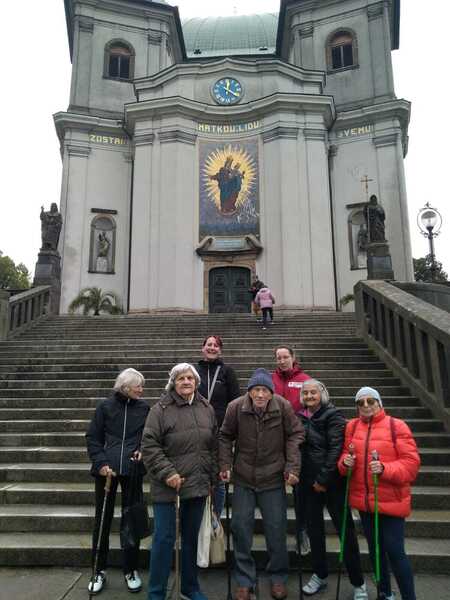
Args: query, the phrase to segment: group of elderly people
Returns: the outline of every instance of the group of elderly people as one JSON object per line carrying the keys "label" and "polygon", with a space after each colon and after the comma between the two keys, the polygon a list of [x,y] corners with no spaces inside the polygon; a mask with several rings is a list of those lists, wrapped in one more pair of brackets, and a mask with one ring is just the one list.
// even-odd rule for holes
{"label": "group of elderly people", "polygon": [[[358,510],[372,560],[375,564],[374,520],[376,475],[378,479],[379,540],[381,571],[378,599],[393,600],[389,574],[392,569],[403,600],[415,600],[413,573],[404,548],[404,522],[410,511],[411,500],[410,485],[416,476],[421,461],[411,431],[403,421],[386,415],[379,392],[366,386],[356,393],[356,417],[348,422],[332,403],[325,385],[303,373],[291,348],[282,345],[274,350],[277,367],[273,374],[261,368],[255,370],[248,383],[246,393],[241,396],[236,373],[222,361],[223,341],[213,334],[204,340],[198,369],[185,362],[172,367],[163,397],[151,408],[142,400],[144,377],[133,369],[126,369],[117,378],[112,396],[98,405],[86,437],[95,483],[96,512],[93,539],[93,561],[98,547],[97,569],[89,584],[90,594],[98,594],[105,586],[109,534],[114,510],[114,499],[119,482],[122,490],[122,515],[127,506],[130,462],[139,462],[140,483],[146,470],[150,480],[154,522],[151,549],[148,600],[165,600],[176,534],[176,496],[180,497],[181,559],[181,597],[185,600],[206,600],[198,581],[197,554],[198,536],[207,497],[211,495],[214,509],[220,517],[224,504],[224,485],[233,482],[231,533],[233,537],[235,600],[251,600],[255,597],[256,567],[251,553],[256,506],[261,512],[268,555],[267,571],[273,599],[286,599],[288,570],[286,486],[293,486],[298,530],[304,552],[311,551],[313,575],[303,588],[304,595],[314,595],[326,588],[328,574],[323,510],[326,506],[337,533],[341,532],[344,517],[346,476],[350,469],[349,506]],[[358,543],[351,512],[347,506],[344,560],[354,590],[353,600],[369,598],[363,576]],[[124,578],[130,592],[139,591],[143,586],[137,570],[139,546],[128,547],[122,542]],[[112,474],[111,498],[103,518],[103,535],[98,539],[107,474]]]}

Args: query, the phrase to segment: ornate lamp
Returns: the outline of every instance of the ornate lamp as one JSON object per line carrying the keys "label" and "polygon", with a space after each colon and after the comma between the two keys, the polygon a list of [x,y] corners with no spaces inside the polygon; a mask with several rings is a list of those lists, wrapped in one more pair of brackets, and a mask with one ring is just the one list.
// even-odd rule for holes
{"label": "ornate lamp", "polygon": [[427,202],[423,208],[419,210],[417,218],[417,223],[420,231],[424,236],[428,238],[429,244],[429,252],[431,259],[431,273],[432,281],[435,281],[436,267],[436,263],[434,245],[434,238],[439,235],[442,224],[442,217],[440,213]]}

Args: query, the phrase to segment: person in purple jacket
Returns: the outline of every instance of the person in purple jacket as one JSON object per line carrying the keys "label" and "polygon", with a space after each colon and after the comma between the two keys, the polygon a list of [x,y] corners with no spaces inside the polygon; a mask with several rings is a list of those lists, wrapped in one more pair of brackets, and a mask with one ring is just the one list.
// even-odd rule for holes
{"label": "person in purple jacket", "polygon": [[263,319],[262,330],[266,329],[266,326],[270,317],[270,324],[274,324],[273,313],[273,306],[275,303],[275,299],[270,289],[266,286],[259,290],[255,298],[255,303],[260,306],[263,314]]}

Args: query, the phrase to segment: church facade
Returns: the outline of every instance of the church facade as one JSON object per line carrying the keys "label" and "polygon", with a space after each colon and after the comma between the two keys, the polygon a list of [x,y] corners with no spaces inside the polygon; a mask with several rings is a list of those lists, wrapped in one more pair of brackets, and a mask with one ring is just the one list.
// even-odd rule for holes
{"label": "church facade", "polygon": [[64,220],[59,247],[62,259],[61,313],[82,288],[94,286],[117,293],[128,312],[188,311],[197,312],[246,312],[250,306],[248,288],[255,273],[272,288],[281,309],[336,310],[342,297],[352,292],[355,282],[367,278],[366,259],[367,230],[364,215],[365,202],[375,193],[385,212],[386,237],[389,241],[395,278],[404,281],[413,279],[403,160],[407,150],[410,103],[395,97],[391,53],[399,44],[400,0],[281,0],[279,14],[181,20],[177,8],[166,3],[146,0],[65,0],[72,75],[69,110],[53,115],[64,161],[60,212]]}

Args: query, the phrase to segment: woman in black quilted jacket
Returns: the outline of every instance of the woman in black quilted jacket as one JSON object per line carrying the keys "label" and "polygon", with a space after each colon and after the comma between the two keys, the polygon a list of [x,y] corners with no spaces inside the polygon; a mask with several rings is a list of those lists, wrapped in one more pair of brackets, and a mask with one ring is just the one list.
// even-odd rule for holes
{"label": "woman in black quilted jacket", "polygon": [[[102,590],[106,580],[105,572],[109,545],[109,534],[113,518],[115,499],[118,486],[120,482],[122,499],[122,513],[127,506],[130,480],[129,473],[131,460],[140,461],[142,457],[140,449],[142,434],[149,407],[146,401],[141,399],[145,380],[142,374],[134,369],[130,368],[121,372],[116,379],[111,396],[99,403],[86,435],[88,454],[92,463],[91,472],[95,479],[95,500],[96,504],[92,559],[94,561],[97,544],[107,475],[112,474],[111,488],[106,506],[102,536],[100,543],[97,571],[87,587],[91,593],[96,594]],[[140,591],[142,584],[137,569],[138,564],[139,544],[132,547],[122,547],[124,576],[128,589],[132,592]],[[146,470],[140,462],[140,475],[138,483],[142,494],[142,476]]]}

